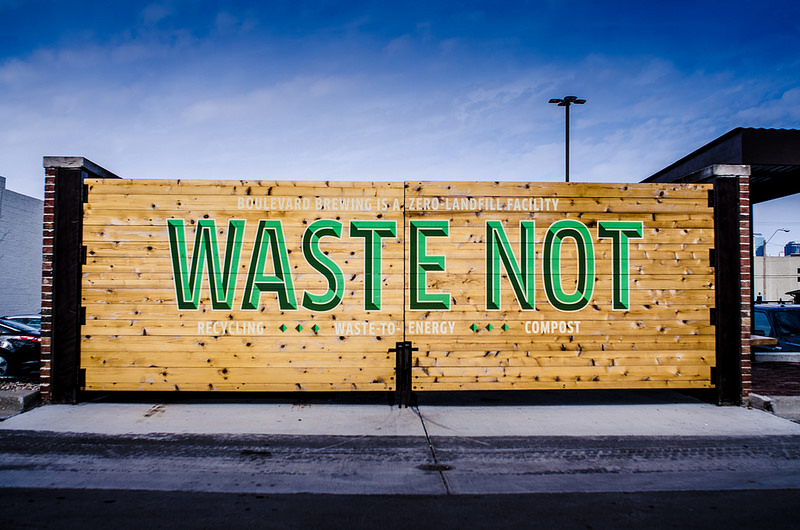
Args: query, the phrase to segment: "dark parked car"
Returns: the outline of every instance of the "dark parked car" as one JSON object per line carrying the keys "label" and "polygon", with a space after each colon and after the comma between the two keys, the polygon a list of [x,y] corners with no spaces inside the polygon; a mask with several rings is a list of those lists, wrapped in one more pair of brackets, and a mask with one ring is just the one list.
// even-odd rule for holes
{"label": "dark parked car", "polygon": [[25,375],[29,375],[39,371],[41,338],[38,329],[13,321],[0,319],[0,377]]}
{"label": "dark parked car", "polygon": [[800,305],[777,305],[759,304],[754,306],[753,323],[752,329],[754,334],[778,339],[778,344],[774,346],[756,346],[753,352],[787,353],[800,352]]}
{"label": "dark parked car", "polygon": [[41,315],[34,315],[17,315],[0,317],[0,319],[7,320],[20,323],[39,329],[41,328]]}

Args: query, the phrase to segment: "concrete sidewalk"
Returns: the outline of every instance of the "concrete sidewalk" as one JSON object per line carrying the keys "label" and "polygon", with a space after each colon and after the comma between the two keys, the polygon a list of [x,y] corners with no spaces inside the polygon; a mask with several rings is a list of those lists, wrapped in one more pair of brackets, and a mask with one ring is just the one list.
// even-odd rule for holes
{"label": "concrete sidewalk", "polygon": [[158,396],[131,395],[126,403],[120,395],[97,396],[107,401],[40,407],[0,422],[0,482],[9,488],[177,491],[268,494],[385,495],[501,495],[523,493],[764,490],[797,490],[800,485],[800,425],[763,411],[738,407],[718,407],[675,392],[606,391],[602,392],[555,392],[418,394],[419,405],[406,409],[386,404],[386,394],[300,395],[227,399],[169,394]]}
{"label": "concrete sidewalk", "polygon": [[752,393],[747,400],[750,407],[772,413],[782,418],[791,420],[796,422],[800,421],[800,396],[779,396],[763,395]]}
{"label": "concrete sidewalk", "polygon": [[40,403],[40,394],[38,390],[16,389],[18,390],[4,390],[0,391],[0,421],[5,420],[21,413]]}
{"label": "concrete sidewalk", "polygon": [[418,407],[402,408],[385,404],[385,395],[344,396],[280,399],[198,399],[164,402],[91,402],[74,405],[53,405],[43,406],[0,422],[0,431],[38,431],[116,435],[162,433],[172,434],[283,435],[502,437],[511,436],[701,436],[716,437],[800,435],[800,425],[766,412],[738,407],[720,407],[671,391],[604,391],[600,392],[569,392],[420,394]]}

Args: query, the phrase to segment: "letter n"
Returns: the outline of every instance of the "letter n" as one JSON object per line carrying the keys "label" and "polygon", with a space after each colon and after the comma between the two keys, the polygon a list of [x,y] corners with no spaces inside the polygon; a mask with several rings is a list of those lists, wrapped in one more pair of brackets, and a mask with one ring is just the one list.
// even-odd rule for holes
{"label": "letter n", "polygon": [[500,287],[501,273],[501,266],[505,269],[521,309],[526,310],[535,310],[535,260],[534,237],[535,221],[520,221],[520,262],[517,261],[503,227],[501,221],[486,221],[486,310],[501,310],[501,291]]}

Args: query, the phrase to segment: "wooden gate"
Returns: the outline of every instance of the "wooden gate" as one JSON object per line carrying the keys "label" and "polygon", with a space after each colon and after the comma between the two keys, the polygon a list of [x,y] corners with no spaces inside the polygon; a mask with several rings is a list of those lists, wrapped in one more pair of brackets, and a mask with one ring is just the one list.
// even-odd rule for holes
{"label": "wooden gate", "polygon": [[664,388],[712,387],[711,369],[715,366],[715,330],[711,320],[714,303],[714,271],[709,259],[714,240],[713,208],[709,207],[709,186],[691,185],[407,182],[406,187],[406,235],[410,252],[406,339],[419,349],[413,355],[412,383],[413,390],[492,389]]}
{"label": "wooden gate", "polygon": [[403,285],[402,184],[382,183],[101,180],[88,180],[88,201],[84,209],[84,242],[87,262],[83,267],[82,298],[86,319],[82,329],[81,360],[86,390],[187,390],[276,391],[394,390],[395,358],[388,350],[402,339]]}
{"label": "wooden gate", "polygon": [[[714,244],[713,210],[708,203],[709,185],[494,183],[330,183],[317,182],[90,180],[82,225],[86,258],[81,283],[85,322],[81,330],[81,365],[87,390],[347,391],[396,389],[400,372],[414,390],[711,387],[715,362],[714,273],[709,256]],[[398,342],[416,347],[407,370],[395,367]]]}

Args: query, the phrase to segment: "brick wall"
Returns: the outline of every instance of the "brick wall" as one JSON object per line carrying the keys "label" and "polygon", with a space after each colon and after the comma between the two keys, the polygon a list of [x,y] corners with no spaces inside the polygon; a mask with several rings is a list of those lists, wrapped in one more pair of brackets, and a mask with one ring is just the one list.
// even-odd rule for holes
{"label": "brick wall", "polygon": [[47,402],[51,401],[51,377],[52,361],[51,340],[53,301],[53,273],[54,269],[53,254],[55,214],[55,182],[56,170],[48,167],[45,174],[45,185],[43,223],[43,251],[42,274],[41,301],[42,310],[41,371],[40,391],[43,401]]}
{"label": "brick wall", "polygon": [[80,305],[81,253],[84,188],[83,182],[87,177],[120,178],[83,157],[44,157],[45,177],[45,191],[42,240],[43,248],[41,294],[42,313],[41,374],[41,395],[45,402],[73,403],[77,401],[80,388]]}
{"label": "brick wall", "polygon": [[752,240],[751,219],[751,210],[749,186],[749,176],[738,176],[739,188],[740,265],[741,283],[741,359],[742,393],[743,400],[748,397],[752,388],[751,349],[750,345],[751,325],[752,291],[751,245]]}

